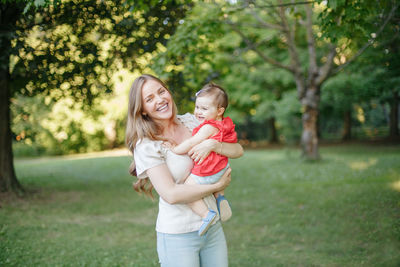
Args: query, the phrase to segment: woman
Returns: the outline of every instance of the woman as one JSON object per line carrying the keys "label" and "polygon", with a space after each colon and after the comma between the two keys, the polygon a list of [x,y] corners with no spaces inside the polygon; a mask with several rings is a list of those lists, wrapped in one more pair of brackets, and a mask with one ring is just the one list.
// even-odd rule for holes
{"label": "woman", "polygon": [[129,97],[128,116],[126,134],[126,142],[135,157],[130,169],[132,174],[136,174],[139,179],[135,185],[135,189],[150,194],[153,186],[159,195],[159,211],[156,225],[157,237],[157,250],[161,266],[185,267],[206,266],[228,266],[227,249],[224,233],[219,221],[212,226],[204,236],[198,236],[197,232],[202,224],[201,217],[195,214],[186,204],[203,198],[209,207],[216,211],[216,202],[211,193],[225,189],[230,184],[230,168],[217,183],[206,185],[190,185],[182,183],[190,173],[193,164],[192,159],[200,163],[212,150],[231,158],[239,157],[244,152],[239,144],[219,143],[215,140],[209,139],[194,147],[187,155],[177,155],[161,144],[166,141],[178,144],[191,137],[192,129],[199,124],[192,114],[177,115],[177,110],[171,94],[160,80],[150,75],[142,75],[133,82]]}

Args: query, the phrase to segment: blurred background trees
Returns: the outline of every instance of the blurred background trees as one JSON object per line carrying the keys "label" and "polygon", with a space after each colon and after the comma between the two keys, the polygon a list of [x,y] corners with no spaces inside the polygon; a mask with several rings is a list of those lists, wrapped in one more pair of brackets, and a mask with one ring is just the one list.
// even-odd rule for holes
{"label": "blurred background trees", "polygon": [[[14,126],[31,119],[35,121],[35,110],[47,111],[48,116],[40,115],[42,126],[49,130],[51,134],[45,137],[41,137],[42,130],[29,129],[16,131],[16,138],[35,143],[35,138],[42,138],[42,142],[48,139],[49,143],[55,142],[51,149],[55,153],[78,152],[102,149],[119,145],[124,138],[117,129],[125,115],[121,107],[125,106],[125,96],[117,98],[126,90],[114,86],[124,81],[129,72],[149,70],[147,65],[148,61],[161,45],[165,45],[167,40],[186,11],[187,7],[173,2],[155,5],[146,11],[135,9],[124,1],[64,1],[58,5],[45,7],[42,12],[32,15],[26,14],[23,19],[32,21],[27,29],[28,21],[20,22],[25,28],[19,30],[12,48],[19,53],[11,56],[12,62],[11,82],[12,90],[16,96],[14,108]],[[37,94],[36,105],[25,105],[24,101]]]}
{"label": "blurred background trees", "polygon": [[124,72],[118,72],[123,69],[140,72],[146,70],[148,60],[167,40],[172,34],[189,6],[173,1],[157,2],[149,6],[135,6],[124,1],[59,1],[52,3],[44,1],[5,1],[1,1],[1,43],[2,49],[1,66],[1,132],[0,158],[2,163],[1,168],[0,185],[1,191],[20,188],[13,172],[9,114],[10,100],[12,104],[13,139],[24,144],[37,152],[46,151],[57,153],[81,152],[102,149],[115,146],[120,143],[124,112],[121,98],[113,98],[119,90],[113,90],[116,77],[123,81]]}
{"label": "blurred background trees", "polygon": [[[296,90],[301,106],[302,131],[300,140],[303,148],[303,154],[306,158],[315,159],[319,158],[318,146],[320,117],[320,100],[324,83],[339,73],[353,61],[362,56],[369,46],[383,47],[381,35],[398,32],[398,22],[395,17],[398,4],[392,1],[374,2],[364,8],[368,1],[362,4],[352,2],[348,4],[334,1],[326,2],[295,2],[287,3],[279,0],[266,2],[262,1],[223,1],[199,3],[187,14],[184,24],[180,26],[175,34],[168,43],[167,50],[159,55],[160,69],[155,70],[161,75],[167,77],[173,75],[165,65],[172,58],[176,59],[174,69],[183,72],[188,81],[189,86],[197,87],[211,78],[217,78],[222,84],[226,84],[233,98],[232,103],[247,101],[251,108],[242,112],[253,115],[254,119],[259,120],[256,107],[263,108],[262,113],[265,120],[269,117],[274,119],[274,112],[277,105],[268,104],[274,99],[279,100],[281,91],[289,89],[287,81],[284,90],[280,81],[289,80],[295,84],[291,89]],[[229,87],[230,74],[240,78]],[[263,98],[254,91],[261,92],[266,90],[270,93]],[[271,72],[280,77],[271,83]],[[234,71],[240,63],[247,67]],[[222,53],[229,53],[228,57],[221,58]],[[397,31],[393,28],[387,25],[397,25]],[[236,90],[240,92],[238,97],[233,94]],[[241,84],[245,84],[246,90],[241,89]],[[218,60],[223,60],[224,64],[219,64]],[[251,79],[256,76],[257,82]]]}
{"label": "blurred background trees", "polygon": [[[127,98],[130,84],[136,76],[144,72],[156,74],[165,81],[174,94],[180,113],[193,111],[193,95],[207,82],[213,81],[222,85],[229,92],[230,104],[227,114],[235,121],[242,144],[250,146],[273,143],[292,145],[303,144],[303,154],[308,158],[319,158],[318,145],[320,141],[399,139],[399,37],[399,15],[398,3],[394,1],[319,1],[315,2],[253,1],[94,1],[2,1],[1,2],[2,51],[1,58],[1,95],[3,109],[1,113],[2,161],[12,163],[11,142],[6,140],[13,140],[13,151],[16,156],[29,156],[86,152],[123,146]],[[11,110],[11,124],[6,120]]]}

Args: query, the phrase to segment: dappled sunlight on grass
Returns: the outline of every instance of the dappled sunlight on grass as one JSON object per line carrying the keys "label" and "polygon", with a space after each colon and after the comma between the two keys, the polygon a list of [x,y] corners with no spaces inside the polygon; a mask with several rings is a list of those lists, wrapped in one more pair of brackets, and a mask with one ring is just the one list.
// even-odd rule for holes
{"label": "dappled sunlight on grass", "polygon": [[391,188],[395,190],[400,192],[400,180],[395,182],[394,182],[390,184]]}
{"label": "dappled sunlight on grass", "polygon": [[348,163],[349,167],[354,170],[365,170],[371,167],[376,165],[378,161],[376,158],[371,158],[367,161],[353,161]]}

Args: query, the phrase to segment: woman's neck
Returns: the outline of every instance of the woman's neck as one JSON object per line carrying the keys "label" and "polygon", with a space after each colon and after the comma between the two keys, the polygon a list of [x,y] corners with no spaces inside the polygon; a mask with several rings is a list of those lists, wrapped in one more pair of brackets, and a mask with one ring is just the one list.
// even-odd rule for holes
{"label": "woman's neck", "polygon": [[191,136],[191,132],[179,121],[177,123],[173,122],[163,129],[162,137],[171,141],[172,141],[177,144],[181,143],[183,141]]}
{"label": "woman's neck", "polygon": [[167,124],[164,124],[162,129],[163,129],[162,133],[163,137],[167,138],[171,138],[174,134],[176,131],[177,126],[176,123],[172,122],[171,122]]}
{"label": "woman's neck", "polygon": [[173,119],[167,119],[169,120],[164,119],[162,120],[154,120],[154,123],[158,125],[159,129],[161,129],[161,135],[163,135],[165,130],[169,131],[168,130],[168,129],[173,128],[175,123]]}

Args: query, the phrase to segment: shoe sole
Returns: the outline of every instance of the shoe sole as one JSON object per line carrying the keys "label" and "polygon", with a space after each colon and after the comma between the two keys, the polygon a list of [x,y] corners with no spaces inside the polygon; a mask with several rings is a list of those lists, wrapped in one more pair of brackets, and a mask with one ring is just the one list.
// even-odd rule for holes
{"label": "shoe sole", "polygon": [[220,218],[222,222],[224,222],[230,219],[232,215],[232,211],[229,204],[227,200],[221,200],[220,204],[219,202],[220,214]]}
{"label": "shoe sole", "polygon": [[210,223],[204,228],[202,232],[198,232],[199,237],[200,236],[203,236],[208,230],[214,222],[216,220],[217,216],[214,216]]}

